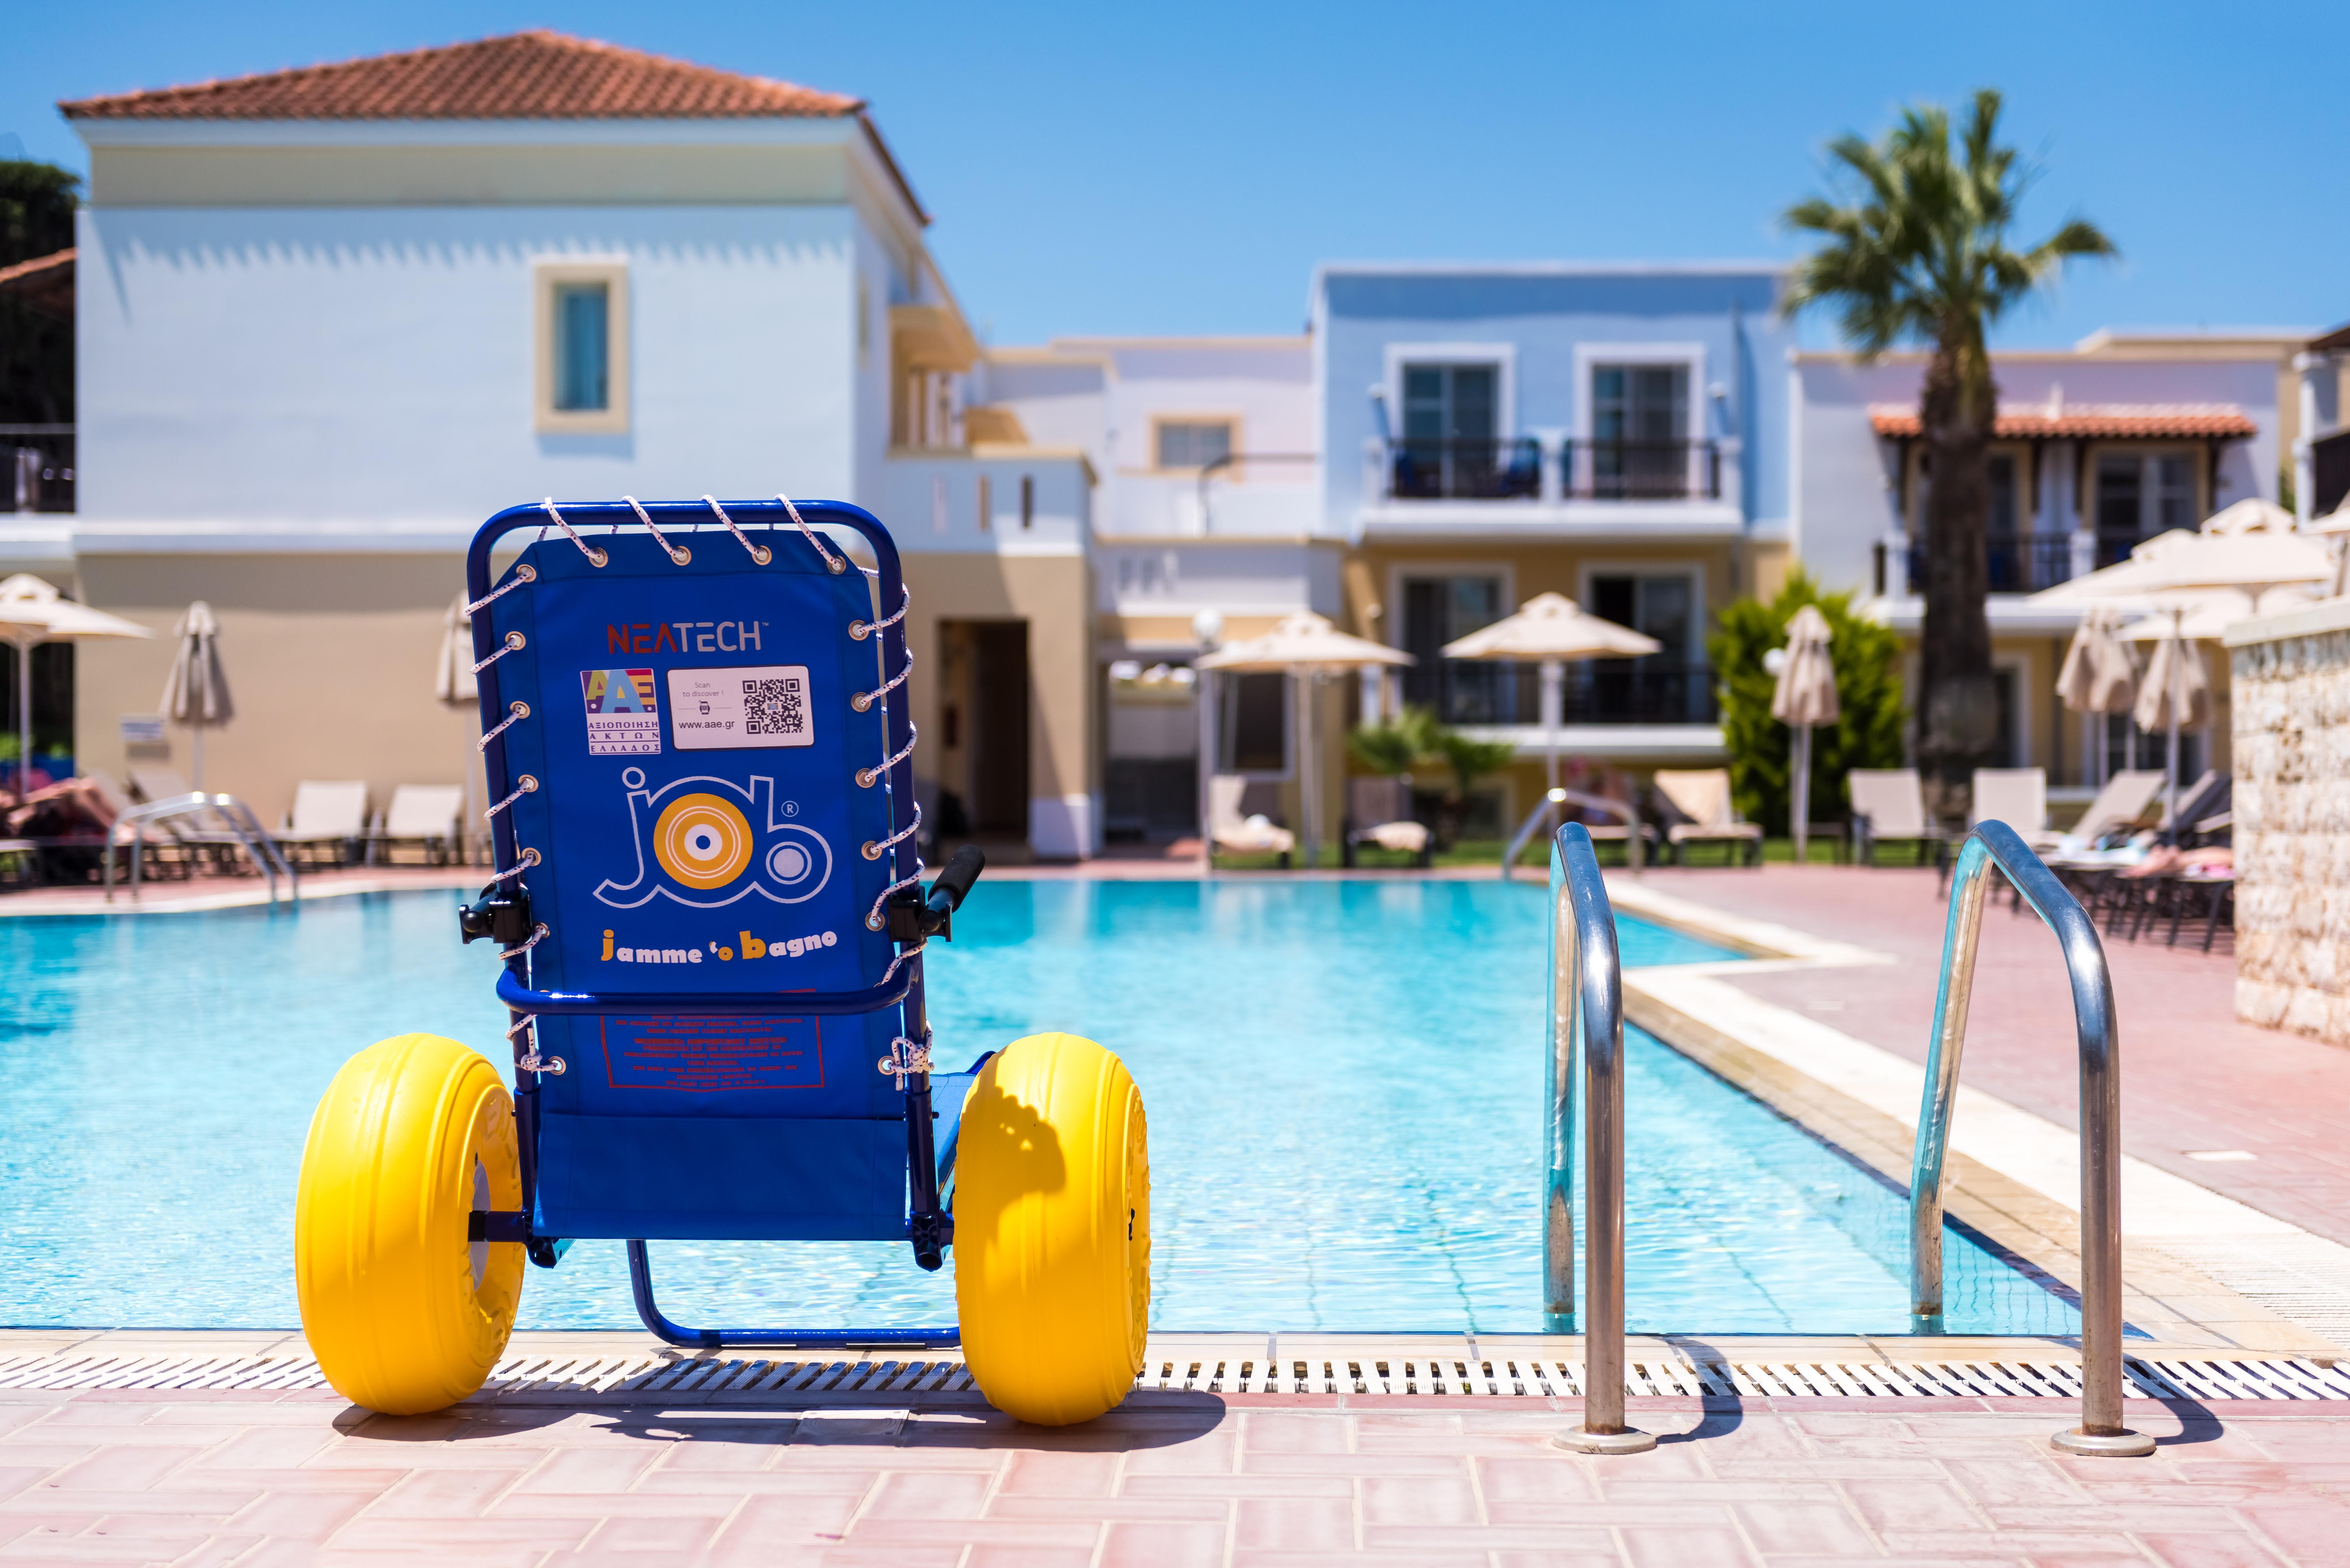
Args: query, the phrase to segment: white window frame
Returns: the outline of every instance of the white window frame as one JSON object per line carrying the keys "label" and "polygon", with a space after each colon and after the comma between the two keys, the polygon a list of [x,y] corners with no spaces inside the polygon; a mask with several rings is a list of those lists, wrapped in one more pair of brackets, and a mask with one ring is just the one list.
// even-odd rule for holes
{"label": "white window frame", "polygon": [[1592,389],[1593,375],[1600,365],[1683,365],[1688,369],[1688,441],[1712,441],[1705,376],[1706,348],[1702,343],[1625,343],[1579,342],[1575,346],[1572,431],[1575,441],[1586,442],[1592,440],[1596,400]]}
{"label": "white window frame", "polygon": [[1470,576],[1499,577],[1501,584],[1502,618],[1516,613],[1521,607],[1517,597],[1514,565],[1506,561],[1411,561],[1390,562],[1388,570],[1386,610],[1380,618],[1381,635],[1388,646],[1401,650],[1405,599],[1402,587],[1407,579]]}
{"label": "white window frame", "polygon": [[[610,435],[629,433],[631,399],[629,265],[626,256],[564,256],[540,259],[533,263],[533,306],[535,325],[535,430],[545,434]],[[555,406],[559,331],[556,312],[559,288],[578,284],[602,284],[607,289],[607,406],[600,410],[564,410]]]}
{"label": "white window frame", "polygon": [[1686,560],[1629,560],[1604,559],[1582,563],[1577,571],[1578,604],[1586,613],[1594,613],[1593,579],[1598,575],[1663,577],[1679,576],[1690,581],[1692,610],[1690,625],[1691,646],[1680,651],[1677,661],[1690,666],[1705,662],[1704,638],[1709,618],[1706,569],[1703,564]]}
{"label": "white window frame", "polygon": [[1385,392],[1388,433],[1392,439],[1401,440],[1405,409],[1403,387],[1404,369],[1408,364],[1492,365],[1497,369],[1496,440],[1512,440],[1518,435],[1516,369],[1517,348],[1513,343],[1431,342],[1428,343],[1390,343],[1385,346]]}
{"label": "white window frame", "polygon": [[1164,466],[1159,463],[1160,431],[1163,426],[1199,426],[1222,425],[1227,428],[1229,460],[1219,472],[1232,478],[1243,456],[1243,419],[1238,412],[1208,411],[1154,412],[1149,415],[1149,472],[1179,476],[1197,476],[1204,465]]}

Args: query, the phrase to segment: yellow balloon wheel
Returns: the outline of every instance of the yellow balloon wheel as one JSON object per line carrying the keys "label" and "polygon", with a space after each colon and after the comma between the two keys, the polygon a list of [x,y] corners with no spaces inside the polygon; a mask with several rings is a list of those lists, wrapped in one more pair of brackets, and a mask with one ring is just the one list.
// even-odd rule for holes
{"label": "yellow balloon wheel", "polygon": [[353,1404],[388,1414],[417,1414],[442,1408],[477,1392],[506,1345],[516,1314],[525,1263],[521,1243],[469,1241],[471,1212],[519,1208],[521,1189],[512,1100],[492,1064],[463,1044],[439,1036],[413,1033],[381,1042],[354,1055],[335,1076],[313,1116],[300,1173],[296,1229],[296,1275],[303,1330],[328,1383]]}
{"label": "yellow balloon wheel", "polygon": [[1149,1175],[1145,1116],[1140,1095],[1119,1058],[1089,1039],[1054,1033],[1021,1038],[993,1058],[972,1089],[961,1122],[954,1181],[956,1286],[964,1353],[971,1375],[991,1404],[1023,1420],[1045,1426],[1086,1421],[1118,1405],[1132,1386],[1144,1359],[1149,1287]]}

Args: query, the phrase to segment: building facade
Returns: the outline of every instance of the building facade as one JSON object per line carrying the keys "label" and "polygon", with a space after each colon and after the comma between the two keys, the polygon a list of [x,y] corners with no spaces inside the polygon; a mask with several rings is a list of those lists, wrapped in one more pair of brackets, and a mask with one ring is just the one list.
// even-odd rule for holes
{"label": "building facade", "polygon": [[[967,815],[1047,856],[1088,854],[1100,834],[1090,633],[1091,473],[1081,452],[973,440],[966,405],[978,348],[923,242],[927,214],[858,100],[544,33],[63,106],[92,157],[79,239],[79,497],[60,561],[81,597],[168,632],[190,599],[213,605],[240,714],[209,744],[209,786],[237,792],[274,816],[303,778],[365,778],[380,801],[396,784],[452,782],[468,764],[473,714],[434,701],[433,666],[473,528],[501,507],[542,497],[832,496],[889,516],[909,557],[916,713]],[[84,767],[172,769],[185,739],[146,741],[171,650],[166,638],[80,651],[76,729]],[[957,714],[950,684],[972,674],[999,698]]]}

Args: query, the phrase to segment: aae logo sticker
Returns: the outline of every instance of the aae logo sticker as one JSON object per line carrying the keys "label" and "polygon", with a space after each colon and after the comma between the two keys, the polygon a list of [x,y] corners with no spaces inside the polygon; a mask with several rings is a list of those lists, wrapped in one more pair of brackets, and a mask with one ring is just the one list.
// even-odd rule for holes
{"label": "aae logo sticker", "polygon": [[595,889],[595,898],[616,909],[637,909],[661,896],[691,908],[719,909],[755,893],[780,905],[798,904],[814,897],[828,881],[834,857],[827,841],[811,829],[782,819],[775,811],[773,779],[753,776],[747,790],[727,780],[690,776],[649,792],[642,769],[632,767],[623,771],[637,874],[625,884],[608,879]]}

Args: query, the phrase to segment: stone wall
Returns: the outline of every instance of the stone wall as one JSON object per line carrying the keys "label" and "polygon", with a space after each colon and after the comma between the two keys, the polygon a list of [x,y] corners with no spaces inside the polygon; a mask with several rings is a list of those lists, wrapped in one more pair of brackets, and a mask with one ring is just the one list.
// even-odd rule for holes
{"label": "stone wall", "polygon": [[2295,613],[2241,624],[2226,639],[2231,650],[2238,974],[2235,1002],[2240,1019],[2350,1046],[2350,599],[2334,599]]}

